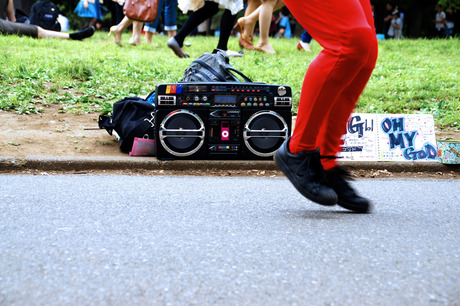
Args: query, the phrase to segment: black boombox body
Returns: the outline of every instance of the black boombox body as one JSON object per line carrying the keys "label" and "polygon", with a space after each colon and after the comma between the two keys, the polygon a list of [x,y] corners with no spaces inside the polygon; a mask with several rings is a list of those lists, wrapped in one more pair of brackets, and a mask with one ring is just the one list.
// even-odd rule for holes
{"label": "black boombox body", "polygon": [[291,132],[292,116],[291,112],[292,102],[291,88],[287,86],[258,83],[230,82],[212,82],[206,83],[192,82],[187,83],[161,84],[157,85],[155,98],[156,112],[155,120],[156,130],[155,134],[157,153],[157,158],[161,160],[180,159],[272,159],[275,152],[289,136]]}

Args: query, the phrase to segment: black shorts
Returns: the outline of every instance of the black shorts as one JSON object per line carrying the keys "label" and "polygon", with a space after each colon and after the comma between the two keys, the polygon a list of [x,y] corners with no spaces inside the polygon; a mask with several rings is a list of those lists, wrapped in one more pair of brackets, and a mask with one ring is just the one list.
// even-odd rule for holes
{"label": "black shorts", "polygon": [[1,19],[0,20],[0,33],[4,35],[11,35],[28,36],[36,38],[38,37],[38,27],[35,25],[21,23],[17,23]]}

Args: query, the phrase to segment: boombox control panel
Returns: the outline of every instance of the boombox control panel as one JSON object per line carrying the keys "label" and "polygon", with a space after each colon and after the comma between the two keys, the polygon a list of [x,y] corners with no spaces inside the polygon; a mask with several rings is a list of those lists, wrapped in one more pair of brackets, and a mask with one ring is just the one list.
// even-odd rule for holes
{"label": "boombox control panel", "polygon": [[157,107],[166,106],[168,107],[173,105],[178,106],[203,107],[220,107],[265,108],[277,107],[290,108],[292,104],[291,91],[290,87],[279,85],[272,85],[261,83],[236,83],[231,82],[227,83],[191,83],[161,84],[157,86]]}
{"label": "boombox control panel", "polygon": [[207,83],[193,82],[187,83],[161,84],[157,85],[155,96],[156,110],[155,118],[157,158],[162,160],[169,159],[272,159],[275,152],[290,135],[292,115],[291,113],[292,95],[290,86],[259,83],[227,82],[213,82]]}

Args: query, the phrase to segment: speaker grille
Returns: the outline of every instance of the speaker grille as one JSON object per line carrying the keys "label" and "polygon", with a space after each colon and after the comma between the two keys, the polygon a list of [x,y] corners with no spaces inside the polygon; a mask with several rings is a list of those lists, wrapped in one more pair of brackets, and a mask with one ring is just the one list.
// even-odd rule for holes
{"label": "speaker grille", "polygon": [[198,115],[191,111],[183,109],[177,110],[170,113],[162,120],[159,131],[160,143],[164,149],[174,156],[183,157],[189,156],[197,152],[203,146],[205,135],[205,126],[202,120]]}
{"label": "speaker grille", "polygon": [[273,111],[259,111],[252,115],[245,124],[243,132],[243,137],[247,148],[254,154],[258,156],[265,157],[273,156],[275,152],[281,145],[288,136],[288,126],[283,118],[277,113]]}

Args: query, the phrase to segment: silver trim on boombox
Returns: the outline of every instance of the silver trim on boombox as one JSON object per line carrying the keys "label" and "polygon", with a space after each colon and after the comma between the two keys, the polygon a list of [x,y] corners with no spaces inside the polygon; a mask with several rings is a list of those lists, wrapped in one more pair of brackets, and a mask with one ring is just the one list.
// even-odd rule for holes
{"label": "silver trim on boombox", "polygon": [[[287,139],[288,135],[288,127],[284,119],[277,113],[273,111],[268,110],[264,110],[255,113],[249,118],[245,124],[243,132],[243,136],[246,147],[254,154],[258,156],[265,157],[269,157],[275,154],[276,150],[272,152],[266,153],[260,152],[256,150],[250,145],[249,141],[251,138],[262,137],[281,137],[277,135],[267,136],[252,136],[251,133],[285,133],[281,138]],[[251,130],[249,127],[252,121],[258,117],[266,114],[271,115],[275,117],[280,120],[283,125],[283,130]]]}
{"label": "silver trim on boombox", "polygon": [[[167,115],[161,122],[159,131],[160,141],[164,149],[171,154],[175,156],[182,157],[186,157],[194,154],[201,148],[204,143],[205,133],[205,128],[204,124],[202,120],[198,115],[193,112],[186,109],[179,109],[181,110],[176,110]],[[165,126],[168,120],[179,114],[185,114],[193,117],[197,120],[200,125],[200,129],[167,129]],[[197,138],[201,139],[197,147],[192,150],[188,152],[183,153],[174,151],[173,149],[169,148],[165,141],[167,137],[174,138]],[[177,135],[164,135],[165,131],[172,132],[177,132]],[[196,135],[186,135],[183,133],[196,133]]]}

